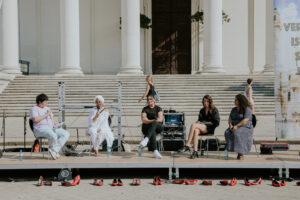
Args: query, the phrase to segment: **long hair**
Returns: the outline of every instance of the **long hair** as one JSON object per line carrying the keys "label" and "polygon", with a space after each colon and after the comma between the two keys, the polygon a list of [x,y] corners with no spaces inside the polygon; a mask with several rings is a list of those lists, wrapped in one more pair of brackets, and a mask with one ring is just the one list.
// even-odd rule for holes
{"label": "long hair", "polygon": [[246,110],[246,109],[249,105],[249,102],[247,98],[242,94],[239,94],[235,96],[235,98],[238,102],[239,112],[238,110],[239,114],[244,114]]}
{"label": "long hair", "polygon": [[210,114],[212,114],[215,108],[215,105],[214,105],[212,97],[209,95],[205,95],[202,100],[203,108],[204,106],[204,100],[207,99],[209,103],[209,110]]}

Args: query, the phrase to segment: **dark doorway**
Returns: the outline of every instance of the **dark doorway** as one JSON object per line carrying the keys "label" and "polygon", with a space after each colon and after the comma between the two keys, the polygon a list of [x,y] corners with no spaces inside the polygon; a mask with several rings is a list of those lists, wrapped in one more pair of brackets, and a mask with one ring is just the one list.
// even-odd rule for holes
{"label": "dark doorway", "polygon": [[152,68],[153,74],[191,74],[191,5],[191,0],[152,0]]}

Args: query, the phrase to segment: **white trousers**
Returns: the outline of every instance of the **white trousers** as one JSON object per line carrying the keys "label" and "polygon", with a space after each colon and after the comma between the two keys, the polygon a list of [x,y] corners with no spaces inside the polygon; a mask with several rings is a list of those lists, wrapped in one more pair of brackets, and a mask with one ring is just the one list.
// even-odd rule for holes
{"label": "white trousers", "polygon": [[109,147],[111,147],[113,143],[114,139],[113,134],[111,131],[102,131],[99,133],[97,133],[97,130],[92,128],[91,127],[88,131],[89,135],[90,135],[94,150],[98,150],[100,144],[105,140],[106,140],[108,148]]}

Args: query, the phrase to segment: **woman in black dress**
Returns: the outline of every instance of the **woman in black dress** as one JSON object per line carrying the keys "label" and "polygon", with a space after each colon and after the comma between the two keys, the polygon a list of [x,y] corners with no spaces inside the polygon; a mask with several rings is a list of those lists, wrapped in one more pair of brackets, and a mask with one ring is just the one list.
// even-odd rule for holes
{"label": "woman in black dress", "polygon": [[147,84],[146,89],[143,96],[142,96],[138,102],[139,103],[146,97],[149,95],[154,96],[155,98],[155,94],[154,90],[155,90],[152,76],[148,75],[146,78],[146,80]]}
{"label": "woman in black dress", "polygon": [[216,127],[219,126],[220,120],[218,109],[214,106],[212,97],[209,95],[205,95],[202,100],[203,108],[199,111],[198,121],[191,125],[189,135],[187,142],[185,146],[178,151],[180,152],[184,152],[188,150],[189,150],[189,146],[193,140],[193,148],[194,150],[191,156],[191,159],[195,159],[193,158],[198,157],[198,135],[213,134]]}

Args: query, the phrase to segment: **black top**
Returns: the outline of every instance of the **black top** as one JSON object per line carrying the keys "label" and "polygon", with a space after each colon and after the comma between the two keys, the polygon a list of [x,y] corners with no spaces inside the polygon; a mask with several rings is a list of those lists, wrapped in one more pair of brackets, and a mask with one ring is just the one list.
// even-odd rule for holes
{"label": "black top", "polygon": [[154,96],[154,92],[155,88],[154,85],[153,85],[149,83],[148,83],[150,87],[149,91],[147,95],[147,96],[150,95]]}
{"label": "black top", "polygon": [[156,106],[154,108],[150,108],[149,106],[144,107],[142,111],[142,113],[146,113],[147,114],[147,118],[150,120],[157,119],[158,117],[158,113],[163,110],[158,106],[154,105]]}
{"label": "black top", "polygon": [[219,126],[220,120],[220,118],[219,113],[217,108],[214,109],[212,113],[208,112],[206,115],[205,110],[206,109],[202,108],[199,113],[198,120],[199,121],[204,123],[208,122],[212,122],[213,124],[214,125],[210,125],[206,124],[208,132],[209,133],[213,133],[215,128],[218,126]]}

